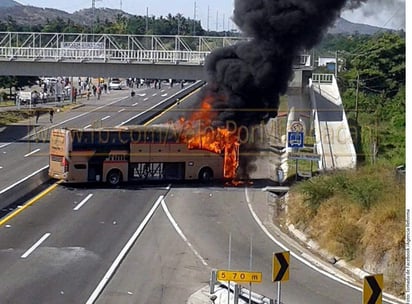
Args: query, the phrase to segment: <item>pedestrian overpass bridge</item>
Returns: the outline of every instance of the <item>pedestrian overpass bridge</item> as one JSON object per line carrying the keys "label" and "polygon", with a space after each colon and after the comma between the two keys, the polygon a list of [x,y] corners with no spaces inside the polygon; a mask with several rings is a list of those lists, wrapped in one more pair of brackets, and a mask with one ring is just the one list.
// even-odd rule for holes
{"label": "pedestrian overpass bridge", "polygon": [[[244,37],[177,36],[100,34],[70,33],[11,32],[10,32],[0,32],[0,76],[55,76],[128,77],[166,79],[206,80],[206,75],[203,67],[206,57],[215,49],[232,45],[248,39]],[[310,55],[303,54],[296,59],[295,69],[308,69],[311,65]]]}

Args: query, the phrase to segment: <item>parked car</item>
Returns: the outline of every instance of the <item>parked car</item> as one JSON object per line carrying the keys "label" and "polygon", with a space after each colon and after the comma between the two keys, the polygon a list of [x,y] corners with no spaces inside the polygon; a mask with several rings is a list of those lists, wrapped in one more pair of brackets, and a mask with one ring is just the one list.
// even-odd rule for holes
{"label": "parked car", "polygon": [[113,78],[109,83],[109,89],[112,90],[120,90],[122,89],[122,85],[121,80],[117,78]]}

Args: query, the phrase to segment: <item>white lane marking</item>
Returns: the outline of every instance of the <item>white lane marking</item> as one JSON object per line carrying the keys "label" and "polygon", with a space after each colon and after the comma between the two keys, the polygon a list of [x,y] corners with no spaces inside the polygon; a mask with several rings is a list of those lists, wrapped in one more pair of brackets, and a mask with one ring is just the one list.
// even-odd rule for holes
{"label": "white lane marking", "polygon": [[164,97],[168,95],[167,93],[163,94],[160,96]]}
{"label": "white lane marking", "polygon": [[86,304],[93,304],[104,288],[126,255],[141,233],[148,222],[151,218],[161,202],[165,198],[162,194],[157,200],[154,204],[151,209],[132,236],[128,241],[114,261],[87,301]]}
{"label": "white lane marking", "polygon": [[150,98],[144,98],[143,101],[146,101]]}
{"label": "white lane marking", "polygon": [[72,209],[75,211],[79,210],[93,195],[94,194],[90,194],[85,198],[75,207]]}
{"label": "white lane marking", "polygon": [[27,157],[41,150],[40,149],[39,147],[38,149],[36,149],[25,155],[23,156],[26,157]]}
{"label": "white lane marking", "polygon": [[6,143],[2,145],[0,145],[0,149],[5,147],[11,144],[12,143]]}
{"label": "white lane marking", "polygon": [[134,106],[138,105],[138,102],[137,102],[133,104],[131,105]]}
{"label": "white lane marking", "polygon": [[3,169],[2,165],[1,167],[0,165],[0,169]]}
{"label": "white lane marking", "polygon": [[22,179],[5,188],[1,190],[0,189],[0,194],[2,194],[11,189],[17,185],[21,183],[34,176],[40,172],[48,168],[49,166],[48,164],[40,169],[34,172]]}
{"label": "white lane marking", "polygon": [[157,95],[157,93],[155,93],[151,95],[153,96],[153,97]]}
{"label": "white lane marking", "polygon": [[137,94],[138,96],[143,97],[147,95],[146,93],[140,93],[142,94]]}
{"label": "white lane marking", "polygon": [[91,127],[93,125],[90,124],[86,126],[85,125],[84,129],[87,129]]}
{"label": "white lane marking", "polygon": [[164,200],[164,199],[161,200],[162,207],[172,225],[176,231],[188,246],[195,255],[202,263],[204,266],[208,266],[207,262],[205,260],[198,252],[193,246],[190,242],[186,237],[183,232],[180,228],[177,223],[172,216],[168,209]]}
{"label": "white lane marking", "polygon": [[118,111],[118,113],[120,113],[126,110],[123,108]]}
{"label": "white lane marking", "polygon": [[112,116],[109,115],[104,117],[100,120],[102,121],[106,120]]}
{"label": "white lane marking", "polygon": [[20,257],[22,258],[26,258],[38,247],[52,234],[50,233],[46,233],[32,246]]}

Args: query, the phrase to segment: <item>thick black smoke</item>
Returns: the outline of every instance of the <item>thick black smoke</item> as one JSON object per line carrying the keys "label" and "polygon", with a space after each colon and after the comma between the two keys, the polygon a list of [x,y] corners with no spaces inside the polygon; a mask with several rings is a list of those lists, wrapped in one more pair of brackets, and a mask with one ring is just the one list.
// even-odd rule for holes
{"label": "thick black smoke", "polygon": [[229,119],[240,125],[253,125],[276,115],[279,102],[279,96],[285,94],[293,72],[292,67],[295,60],[302,50],[311,48],[319,42],[324,33],[340,14],[341,10],[345,8],[353,9],[366,1],[356,0],[236,0],[233,20],[244,34],[252,39],[247,42],[240,43],[233,46],[219,49],[213,52],[208,56],[205,67],[209,77],[207,86],[204,94],[213,97],[212,107],[218,115],[216,124],[225,124]]}

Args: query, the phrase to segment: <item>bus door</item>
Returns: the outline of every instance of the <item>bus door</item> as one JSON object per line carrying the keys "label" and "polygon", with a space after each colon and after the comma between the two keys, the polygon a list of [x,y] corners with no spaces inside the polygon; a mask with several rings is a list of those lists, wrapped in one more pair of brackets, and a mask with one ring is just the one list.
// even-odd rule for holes
{"label": "bus door", "polygon": [[103,168],[103,164],[105,157],[105,153],[101,152],[97,152],[89,159],[88,166],[88,181],[100,181],[102,180]]}

